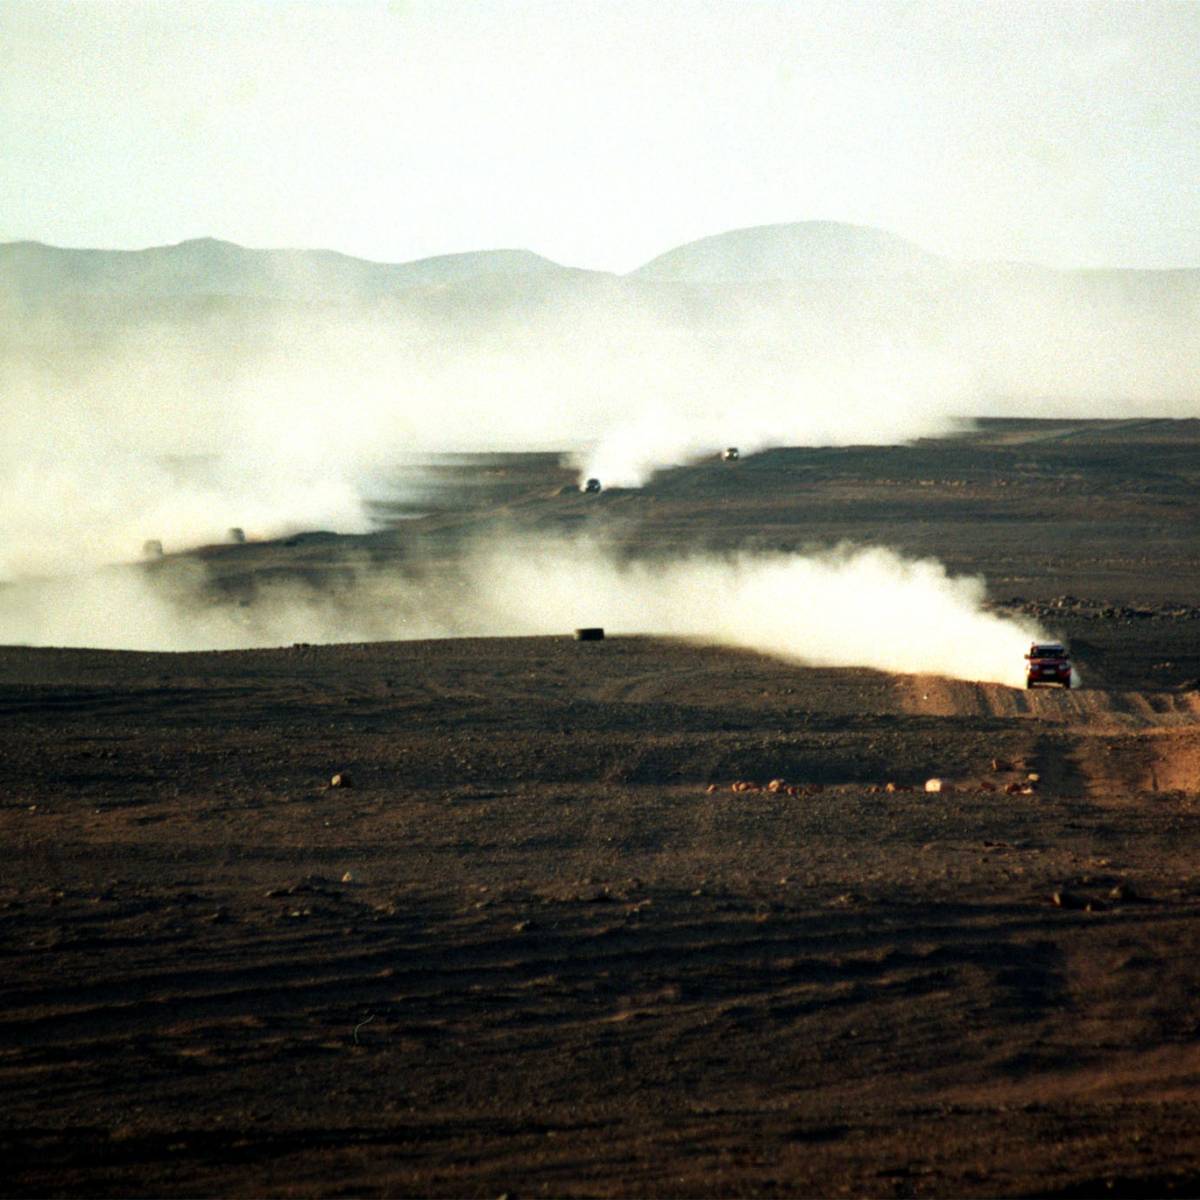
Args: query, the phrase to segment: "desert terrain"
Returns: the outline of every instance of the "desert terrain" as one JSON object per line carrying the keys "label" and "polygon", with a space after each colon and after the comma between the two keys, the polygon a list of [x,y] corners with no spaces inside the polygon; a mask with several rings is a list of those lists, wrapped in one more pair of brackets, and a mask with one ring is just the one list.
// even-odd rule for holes
{"label": "desert terrain", "polygon": [[175,654],[13,646],[0,649],[0,1083],[0,1191],[7,1195],[550,1196],[1136,1196],[1200,1194],[1200,819],[1200,421],[1007,421],[905,446],[787,449],[660,472],[642,489],[581,496],[555,455],[508,455],[457,463],[423,513],[380,510],[377,532],[208,547],[131,569],[153,574],[204,563],[214,603],[242,604],[267,575],[345,588],[347,556],[399,571],[451,561],[463,540],[514,527],[570,534],[601,528],[633,554],[744,547],[790,551],[854,542],[939,557],[952,572],[983,574],[994,612],[1030,614],[1071,645],[1083,686],[1058,692],[789,662],[750,652],[652,636],[469,638]]}

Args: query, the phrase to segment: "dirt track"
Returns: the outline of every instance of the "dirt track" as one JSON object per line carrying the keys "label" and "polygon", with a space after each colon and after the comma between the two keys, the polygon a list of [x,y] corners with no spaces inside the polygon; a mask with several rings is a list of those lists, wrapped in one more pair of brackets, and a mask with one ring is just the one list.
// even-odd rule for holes
{"label": "dirt track", "polygon": [[[1078,646],[1084,690],[1030,692],[936,678],[796,667],[750,654],[639,637],[577,644],[568,637],[296,648],[223,654],[169,655],[0,649],[2,1015],[0,1019],[0,1189],[7,1194],[452,1195],[1194,1195],[1200,1193],[1199,879],[1194,868],[1200,794],[1200,622],[1163,615],[1106,619],[1075,608],[1057,626]],[[1065,533],[1060,544],[1077,592],[1103,606],[1145,602],[1145,592],[1111,587],[1123,531],[1087,575],[1095,545]],[[1022,596],[1045,603],[1067,588],[1049,574]],[[783,777],[796,794],[729,788]],[[981,537],[977,569],[992,571],[998,542]],[[1177,574],[1176,600],[1197,595]],[[953,790],[919,790],[934,775]],[[344,769],[353,787],[327,786]]]}

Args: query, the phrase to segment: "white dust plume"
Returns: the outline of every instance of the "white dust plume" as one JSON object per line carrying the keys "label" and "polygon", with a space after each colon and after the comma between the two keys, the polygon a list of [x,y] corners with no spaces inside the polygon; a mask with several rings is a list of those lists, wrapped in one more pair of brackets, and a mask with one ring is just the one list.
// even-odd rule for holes
{"label": "white dust plume", "polygon": [[951,576],[937,560],[907,558],[885,548],[843,548],[811,555],[746,553],[725,557],[700,555],[665,561],[621,561],[591,543],[558,541],[487,554],[472,569],[490,629],[513,633],[549,633],[580,625],[599,625],[617,633],[655,633],[750,649],[804,664],[867,667],[892,672],[937,674],[961,679],[1018,685],[1023,683],[1023,653],[1042,631],[1034,624],[993,614],[985,609],[986,585],[980,577]]}
{"label": "white dust plume", "polygon": [[575,626],[600,625],[611,633],[657,634],[744,648],[804,664],[863,667],[1021,685],[1024,650],[1044,634],[1036,625],[987,612],[982,579],[952,576],[934,559],[908,559],[885,548],[843,548],[825,553],[706,555],[634,561],[592,541],[516,535],[468,552],[461,561],[414,578],[364,566],[352,571],[352,582],[321,588],[295,583],[262,584],[248,603],[219,602],[206,592],[199,564],[171,564],[168,570],[112,568],[73,580],[0,587],[0,642],[174,650],[456,636],[567,635]]}

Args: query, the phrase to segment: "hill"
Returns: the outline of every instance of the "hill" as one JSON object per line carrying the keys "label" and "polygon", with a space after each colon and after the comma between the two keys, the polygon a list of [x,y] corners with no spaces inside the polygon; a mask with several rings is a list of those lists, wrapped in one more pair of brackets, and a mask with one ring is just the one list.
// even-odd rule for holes
{"label": "hill", "polygon": [[793,281],[838,278],[858,279],[901,275],[922,277],[942,273],[949,268],[948,262],[889,232],[869,227],[834,222],[815,221],[754,227],[706,237],[666,252],[631,273],[636,279],[666,282],[701,284]]}
{"label": "hill", "polygon": [[283,249],[249,249],[218,239],[206,238],[136,251],[61,248],[34,242],[0,244],[0,278],[11,297],[25,300],[54,299],[73,296],[110,295],[150,299],[211,295],[306,302],[330,299],[354,301],[374,300],[413,288],[447,285],[493,276],[520,277],[569,273],[567,269],[527,250],[502,249],[446,255],[399,264],[378,263],[327,250]]}

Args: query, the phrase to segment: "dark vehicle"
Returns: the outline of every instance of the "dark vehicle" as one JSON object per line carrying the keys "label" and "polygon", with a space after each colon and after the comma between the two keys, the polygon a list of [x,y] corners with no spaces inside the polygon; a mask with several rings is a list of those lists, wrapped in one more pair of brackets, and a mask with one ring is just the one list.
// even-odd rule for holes
{"label": "dark vehicle", "polygon": [[1027,665],[1026,672],[1026,688],[1032,688],[1036,685],[1053,685],[1071,689],[1072,666],[1068,654],[1064,646],[1059,643],[1033,643],[1025,657]]}
{"label": "dark vehicle", "polygon": [[602,490],[600,481],[595,478],[589,478],[582,486],[580,490],[590,494],[598,493]]}

